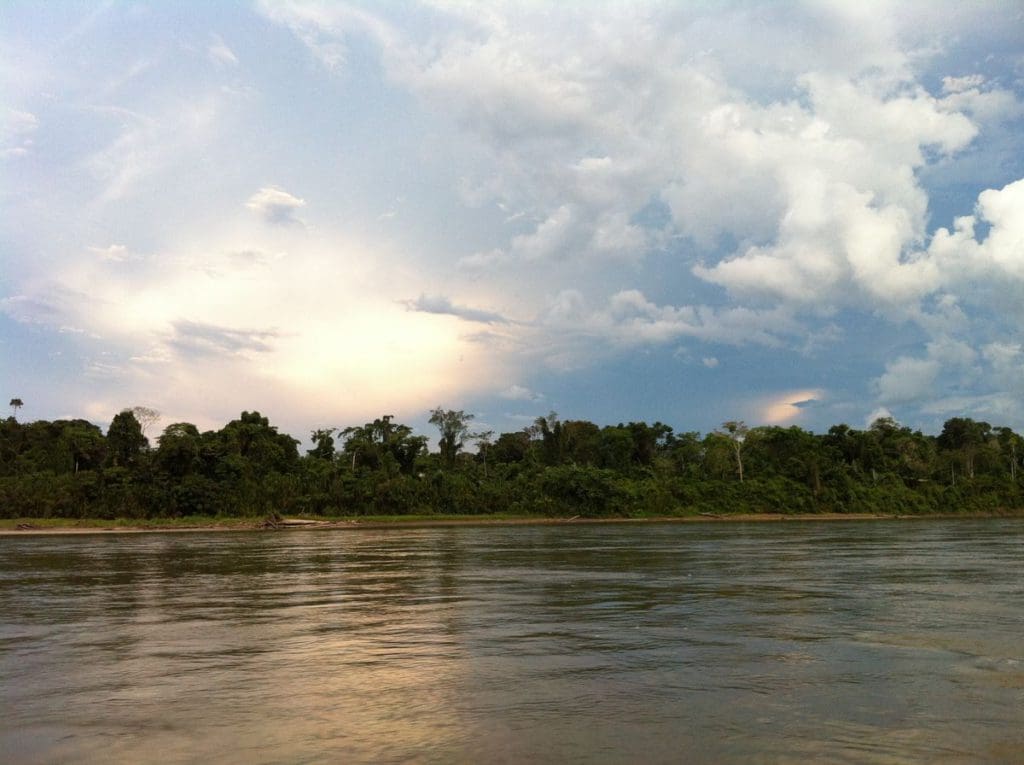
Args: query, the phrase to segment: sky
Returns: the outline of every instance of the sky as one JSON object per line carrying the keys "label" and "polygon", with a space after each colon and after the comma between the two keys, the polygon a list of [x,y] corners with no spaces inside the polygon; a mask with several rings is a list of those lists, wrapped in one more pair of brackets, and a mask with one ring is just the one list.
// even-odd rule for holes
{"label": "sky", "polygon": [[95,2],[3,0],[0,11],[0,396],[23,399],[19,420],[83,417],[103,427],[124,407],[150,406],[171,422],[218,428],[244,410],[259,410],[284,431],[305,439],[312,429],[362,424],[387,413],[427,434],[429,410],[438,406],[473,413],[478,429],[518,430],[550,411],[603,425],[642,419],[706,433],[728,419],[822,431],[839,422],[862,428],[881,415],[935,434],[949,417],[967,416],[1024,431],[1024,6],[1014,2],[480,2]]}

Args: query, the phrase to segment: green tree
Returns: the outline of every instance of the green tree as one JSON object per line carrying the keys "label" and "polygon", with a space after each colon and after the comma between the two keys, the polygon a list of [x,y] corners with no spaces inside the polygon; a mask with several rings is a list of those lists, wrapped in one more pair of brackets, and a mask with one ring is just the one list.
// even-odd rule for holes
{"label": "green tree", "polygon": [[457,456],[470,434],[469,429],[469,424],[474,418],[474,414],[469,414],[461,410],[446,410],[439,407],[431,411],[429,422],[437,427],[440,432],[439,449],[442,460],[446,466],[453,467]]}
{"label": "green tree", "polygon": [[169,475],[178,478],[191,474],[197,470],[199,466],[201,436],[195,425],[185,422],[168,425],[158,440],[158,446],[156,452],[156,459],[158,467]]}
{"label": "green tree", "polygon": [[947,420],[944,424],[943,429],[937,439],[937,443],[940,449],[946,451],[954,451],[959,454],[962,464],[963,474],[973,480],[975,476],[976,458],[991,436],[991,425],[986,422],[978,422],[968,418],[957,417]]}
{"label": "green tree", "polygon": [[314,444],[313,449],[307,451],[307,454],[314,459],[330,461],[334,459],[335,453],[335,441],[333,437],[335,430],[333,427],[326,429],[318,429],[311,432],[311,438]]}
{"label": "green tree", "polygon": [[23,407],[23,401],[19,398],[15,397],[10,400],[9,405],[12,409],[12,418],[13,416],[16,420],[17,410]]}
{"label": "green tree", "polygon": [[129,467],[135,464],[141,451],[148,446],[148,442],[142,431],[141,427],[132,410],[126,409],[114,416],[108,429],[107,436],[107,457],[108,465],[116,467]]}
{"label": "green tree", "polygon": [[471,434],[471,438],[476,442],[479,457],[483,467],[484,478],[487,478],[487,460],[488,454],[493,444],[494,430],[486,430]]}
{"label": "green tree", "polygon": [[1024,438],[1017,434],[1009,427],[1001,427],[996,429],[999,450],[1008,466],[1011,480],[1016,482],[1022,460],[1024,456]]}
{"label": "green tree", "polygon": [[[412,430],[409,426],[392,422],[394,415],[385,415],[360,427],[350,427],[343,430],[340,434],[344,440],[343,452],[350,461],[353,472],[358,466],[372,471],[399,472],[408,475],[413,474],[417,457],[426,449],[426,437],[414,436]],[[389,465],[394,468],[389,471]]]}
{"label": "green tree", "polygon": [[226,449],[226,454],[240,457],[254,476],[262,476],[272,471],[283,474],[287,473],[296,468],[298,463],[298,440],[279,432],[275,426],[270,425],[268,418],[256,411],[252,412],[243,411],[238,419],[230,422],[217,434]]}
{"label": "green tree", "polygon": [[551,466],[562,464],[565,460],[567,448],[567,435],[556,412],[551,411],[548,415],[537,417],[534,423],[534,429],[541,437],[541,452],[543,464]]}

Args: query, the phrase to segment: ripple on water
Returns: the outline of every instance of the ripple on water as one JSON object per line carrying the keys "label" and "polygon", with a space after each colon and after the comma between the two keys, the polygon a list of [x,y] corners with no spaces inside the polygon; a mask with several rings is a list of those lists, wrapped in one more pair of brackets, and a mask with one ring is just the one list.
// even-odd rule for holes
{"label": "ripple on water", "polygon": [[904,762],[1019,761],[1024,750],[1024,669],[1020,635],[1024,633],[1024,524],[1010,521],[965,522],[394,529],[335,533],[140,535],[117,537],[10,537],[0,540],[0,752],[15,762],[193,762],[200,759],[224,762],[692,762],[753,761]]}

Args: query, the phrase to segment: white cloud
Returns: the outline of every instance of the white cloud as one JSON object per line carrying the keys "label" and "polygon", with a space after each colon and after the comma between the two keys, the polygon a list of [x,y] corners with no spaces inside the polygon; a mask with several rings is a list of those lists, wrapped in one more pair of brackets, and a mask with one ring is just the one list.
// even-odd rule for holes
{"label": "white cloud", "polygon": [[720,362],[716,357],[703,357],[702,360],[703,365],[708,368],[713,369],[718,367]]}
{"label": "white cloud", "polygon": [[960,93],[969,90],[978,88],[985,83],[985,79],[983,75],[977,74],[956,77],[954,76],[946,76],[941,79],[944,93]]}
{"label": "white cloud", "polygon": [[113,244],[106,247],[89,246],[88,250],[102,260],[113,262],[124,262],[138,258],[138,256],[131,252],[127,246],[119,244]]}
{"label": "white cloud", "polygon": [[497,394],[502,398],[515,401],[540,401],[544,399],[543,395],[539,394],[524,386],[518,385],[513,385]]}
{"label": "white cloud", "polygon": [[207,49],[208,57],[216,64],[222,66],[237,66],[239,62],[237,57],[219,35],[214,34],[210,44]]}
{"label": "white cloud", "polygon": [[209,142],[220,126],[226,99],[218,92],[207,92],[202,95],[175,99],[161,105],[151,114],[120,108],[93,108],[94,113],[106,115],[118,125],[118,136],[82,161],[82,166],[93,175],[100,187],[95,200],[101,205],[122,200],[136,193],[140,185],[157,174],[172,171],[175,165],[197,148]]}
{"label": "white cloud", "polygon": [[[455,114],[464,130],[491,158],[478,183],[505,210],[531,214],[538,224],[495,248],[462,256],[461,265],[483,271],[519,260],[540,269],[542,261],[603,258],[634,261],[663,240],[663,232],[637,224],[634,217],[653,199],[667,203],[674,231],[711,250],[724,234],[741,244],[726,258],[697,265],[695,276],[726,288],[738,303],[771,301],[792,311],[827,311],[846,306],[897,313],[937,290],[943,281],[939,266],[918,249],[926,234],[928,199],[916,175],[932,156],[947,157],[963,150],[979,135],[976,120],[1016,102],[1015,96],[974,76],[946,77],[942,99],[917,84],[911,54],[900,48],[900,35],[914,19],[836,5],[775,11],[771,6],[711,13],[701,9],[658,6],[611,9],[581,16],[577,10],[497,5],[484,13],[444,4],[432,6],[444,32],[426,36],[354,10],[323,5],[266,7],[265,12],[294,31],[316,54],[327,40],[342,44],[358,33],[376,42],[389,75],[439,111]],[[761,75],[788,84],[786,95],[766,100],[747,90]],[[708,38],[728,41],[727,52],[696,56]],[[773,30],[770,44],[760,33]]]}
{"label": "white cloud", "polygon": [[940,370],[940,363],[934,359],[909,357],[903,356],[886,365],[886,371],[876,382],[879,400],[889,405],[919,402],[931,396],[934,392],[934,385]]}
{"label": "white cloud", "polygon": [[30,112],[8,108],[0,119],[0,158],[10,158],[27,156],[33,145],[33,140],[32,136],[38,128],[39,122],[38,118]]}
{"label": "white cloud", "polygon": [[893,419],[893,413],[885,406],[874,409],[865,420],[864,425],[865,429],[869,427],[878,420],[883,419]]}
{"label": "white cloud", "polygon": [[[0,310],[18,321],[83,328],[91,335],[100,336],[112,355],[89,359],[90,375],[115,375],[121,398],[146,398],[163,412],[201,424],[222,422],[242,405],[271,409],[295,418],[336,418],[341,422],[387,411],[405,417],[479,390],[500,390],[509,379],[503,361],[492,357],[488,348],[462,336],[447,317],[406,311],[400,298],[413,284],[396,266],[396,255],[333,234],[325,245],[302,228],[271,229],[236,239],[237,221],[225,221],[221,233],[206,230],[193,251],[166,251],[148,261],[146,270],[121,269],[121,263],[102,258],[81,259],[58,275],[39,280],[27,294],[0,300]],[[245,276],[224,277],[240,256]],[[281,244],[284,235],[290,247],[287,255],[266,256]],[[224,253],[211,271],[208,251]],[[111,403],[115,412],[125,401]]]}
{"label": "white cloud", "polygon": [[255,212],[266,222],[277,225],[290,225],[301,224],[300,220],[296,215],[297,211],[306,206],[306,201],[274,186],[262,188],[250,197],[246,204],[247,208]]}
{"label": "white cloud", "polygon": [[[773,348],[788,359],[861,339],[852,324],[865,320],[899,328],[904,341],[889,359],[877,348],[851,348],[851,367],[871,365],[860,385],[882,404],[964,401],[1004,406],[1021,363],[1013,353],[1024,318],[1024,180],[1006,184],[1019,152],[1020,84],[959,42],[961,34],[985,42],[984,23],[1008,17],[1001,8],[949,9],[955,24],[927,8],[868,3],[606,4],[426,2],[405,7],[267,0],[257,20],[242,5],[198,29],[231,28],[233,42],[266,30],[267,19],[294,34],[265,35],[279,67],[246,67],[216,34],[185,43],[176,28],[113,47],[126,16],[115,8],[48,72],[11,77],[0,53],[3,83],[31,82],[6,120],[0,152],[28,156],[36,133],[61,151],[10,164],[19,192],[10,218],[37,232],[17,243],[22,257],[1,307],[20,320],[87,329],[119,349],[124,377],[179,392],[245,379],[255,393],[312,408],[333,399],[374,401],[422,379],[431,406],[443,391],[517,392],[507,369],[581,367],[639,347],[647,356],[685,342],[688,359],[718,364],[702,342]],[[949,199],[929,198],[930,183],[953,196],[969,163],[980,178],[956,220],[944,220]],[[72,72],[74,55],[92,64],[85,73]],[[992,35],[1013,41],[1002,23],[993,23]]]}

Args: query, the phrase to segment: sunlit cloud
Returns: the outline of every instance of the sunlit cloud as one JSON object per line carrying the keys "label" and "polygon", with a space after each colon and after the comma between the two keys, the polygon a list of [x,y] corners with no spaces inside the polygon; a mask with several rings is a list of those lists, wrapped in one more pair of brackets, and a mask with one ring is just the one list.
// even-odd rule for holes
{"label": "sunlit cloud", "polygon": [[795,421],[804,413],[808,407],[821,403],[826,395],[822,389],[804,389],[792,391],[777,395],[762,405],[759,412],[760,417],[765,423],[773,425],[781,425]]}
{"label": "sunlit cloud", "polygon": [[[740,412],[750,421],[818,426],[885,406],[906,421],[931,427],[953,407],[1024,425],[1019,327],[1024,326],[1024,91],[1020,82],[1021,18],[1006,4],[965,5],[948,14],[917,5],[782,4],[756,1],[742,4],[521,4],[272,2],[191,9],[187,25],[174,4],[43,10],[39,4],[13,4],[0,34],[0,153],[4,161],[0,341],[17,357],[39,356],[16,373],[63,365],[36,380],[63,412],[146,403],[181,418],[214,424],[240,406],[271,406],[293,418],[296,427],[451,403],[499,419],[512,402],[543,401],[569,417],[693,417],[705,429],[734,416],[737,400],[757,405]],[[651,394],[638,395],[636,380],[649,380]]]}
{"label": "sunlit cloud", "polygon": [[246,204],[248,208],[256,213],[267,222],[278,225],[288,225],[297,224],[301,222],[296,215],[297,211],[306,206],[306,201],[274,186],[262,188],[250,197]]}

